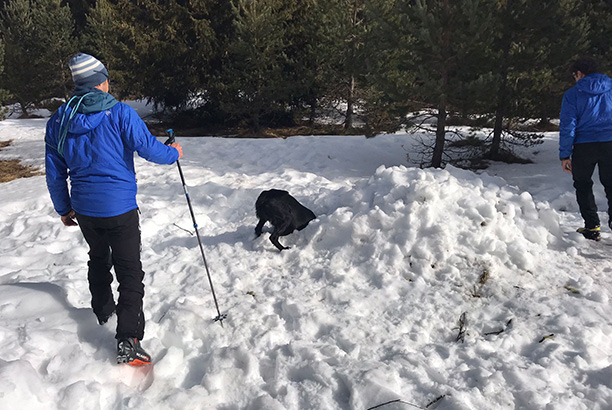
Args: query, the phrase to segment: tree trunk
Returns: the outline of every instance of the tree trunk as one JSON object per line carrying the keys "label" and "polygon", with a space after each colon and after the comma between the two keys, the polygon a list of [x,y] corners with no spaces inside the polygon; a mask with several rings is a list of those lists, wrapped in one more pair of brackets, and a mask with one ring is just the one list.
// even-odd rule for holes
{"label": "tree trunk", "polygon": [[316,116],[317,102],[315,97],[310,103],[309,116],[308,123],[311,128],[314,124]]}
{"label": "tree trunk", "polygon": [[[437,118],[436,135],[435,143],[432,158],[431,166],[437,168],[442,167],[442,160],[444,152],[446,129],[447,116],[448,92],[449,77],[450,65],[446,65],[441,69],[440,93]],[[447,28],[441,33],[442,47],[441,51],[442,61],[448,62],[451,61],[452,52],[451,51],[451,40],[449,30]],[[443,10],[445,14],[449,11],[449,0],[443,1]]]}
{"label": "tree trunk", "polygon": [[[437,119],[436,136],[431,165],[432,167],[439,168],[442,166],[442,159],[444,151],[446,128],[447,114],[446,110],[447,106],[447,94],[449,78],[449,72],[448,67],[442,69],[441,76],[441,83],[440,87],[441,93],[439,101]],[[450,41],[448,33],[444,33],[443,38],[444,46],[443,55],[448,55]],[[446,57],[444,61],[448,61]]]}
{"label": "tree trunk", "polygon": [[31,104],[18,98],[17,101],[21,109],[21,114],[20,118],[30,118],[29,109]]}
{"label": "tree trunk", "polygon": [[[501,78],[501,82],[498,89],[497,98],[497,103],[495,115],[495,121],[491,146],[487,156],[492,159],[498,158],[500,154],[501,140],[504,116],[507,108],[508,94],[508,82],[509,60],[509,55],[511,44],[511,34],[509,28],[505,27],[505,29],[502,35],[501,42],[501,47],[503,47],[503,54],[500,62],[499,73]],[[511,21],[511,15],[508,4],[506,4],[503,15],[505,21]]]}
{"label": "tree trunk", "polygon": [[347,131],[353,127],[354,107],[355,92],[356,82],[354,73],[356,68],[352,65],[356,62],[356,40],[355,31],[359,24],[359,8],[360,10],[359,0],[350,0],[351,14],[351,33],[349,36],[348,52],[349,54],[348,67],[350,75],[347,102],[347,108],[345,117],[344,130]]}
{"label": "tree trunk", "polygon": [[501,139],[504,115],[505,115],[507,96],[507,66],[502,74],[502,81],[498,90],[497,103],[494,128],[493,133],[493,137],[488,155],[489,158],[494,159],[498,157],[500,153]]}
{"label": "tree trunk", "polygon": [[540,126],[542,130],[547,130],[550,125],[550,120],[546,114],[542,114],[542,115],[538,124],[539,128]]}
{"label": "tree trunk", "polygon": [[439,169],[442,165],[442,158],[444,150],[446,129],[446,96],[444,95],[440,98],[440,103],[438,109],[437,122],[436,133],[436,137],[431,166]]}
{"label": "tree trunk", "polygon": [[259,115],[258,113],[253,113],[250,120],[251,125],[251,129],[254,134],[256,134],[260,132],[261,128],[260,124]]}
{"label": "tree trunk", "polygon": [[354,99],[355,81],[355,77],[351,75],[350,81],[347,100],[347,107],[344,126],[345,131],[351,129],[353,126],[353,121]]}

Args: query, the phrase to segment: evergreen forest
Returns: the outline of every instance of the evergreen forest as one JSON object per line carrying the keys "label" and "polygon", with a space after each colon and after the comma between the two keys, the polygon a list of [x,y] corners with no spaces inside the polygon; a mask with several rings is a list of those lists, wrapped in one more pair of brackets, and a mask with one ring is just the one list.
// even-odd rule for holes
{"label": "evergreen forest", "polygon": [[430,131],[435,134],[429,165],[441,167],[447,160],[449,125],[487,126],[492,130],[484,151],[489,159],[503,158],[507,138],[533,140],[533,133],[521,133],[512,125],[531,118],[540,130],[551,129],[551,120],[558,117],[563,92],[574,84],[567,67],[577,56],[593,56],[602,63],[601,72],[608,73],[612,59],[612,3],[601,0],[91,0],[0,0],[0,103],[18,105],[25,116],[35,108],[70,96],[73,87],[67,62],[74,53],[83,52],[93,55],[105,63],[111,77],[111,92],[120,99],[147,99],[180,124],[212,130],[246,130],[255,135],[269,129],[304,126],[312,132],[333,118],[334,133],[361,133],[369,137],[411,126],[422,126],[410,113],[427,111],[434,120]]}

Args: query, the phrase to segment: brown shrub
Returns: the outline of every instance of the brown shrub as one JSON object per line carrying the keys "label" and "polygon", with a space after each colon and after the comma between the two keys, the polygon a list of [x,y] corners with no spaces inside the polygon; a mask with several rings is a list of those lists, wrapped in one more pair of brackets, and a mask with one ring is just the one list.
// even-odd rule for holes
{"label": "brown shrub", "polygon": [[[0,160],[0,183],[7,182],[15,179],[41,175],[45,174],[44,173],[33,167],[21,164],[20,161],[15,159],[16,160]],[[6,141],[0,141],[0,150],[10,145],[12,140]]]}

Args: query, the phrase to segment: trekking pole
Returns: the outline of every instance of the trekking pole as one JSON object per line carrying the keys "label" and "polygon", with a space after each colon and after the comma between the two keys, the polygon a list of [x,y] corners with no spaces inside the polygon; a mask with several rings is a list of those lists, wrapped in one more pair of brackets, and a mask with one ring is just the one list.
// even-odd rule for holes
{"label": "trekking pole", "polygon": [[[212,320],[219,322],[223,328],[223,321],[227,316],[227,314],[221,314],[219,308],[207,262],[199,233],[197,224],[191,203],[189,194],[187,190],[183,173],[178,159],[176,162],[180,176],[183,188],[185,194],[192,219],[195,231],[201,252],[202,257],[208,278],[217,313],[218,315]],[[175,142],[174,130],[168,129],[166,132],[169,138],[164,144],[168,145]]]}

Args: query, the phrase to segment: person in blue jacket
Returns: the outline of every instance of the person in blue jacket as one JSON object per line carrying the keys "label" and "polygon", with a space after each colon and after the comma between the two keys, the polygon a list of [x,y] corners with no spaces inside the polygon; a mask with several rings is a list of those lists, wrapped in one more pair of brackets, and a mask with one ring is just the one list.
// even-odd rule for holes
{"label": "person in blue jacket", "polygon": [[[100,325],[106,323],[113,314],[117,315],[116,337],[118,353],[117,362],[133,365],[149,364],[152,360],[139,343],[144,335],[145,318],[143,314],[144,276],[140,259],[141,240],[138,209],[136,199],[137,187],[134,164],[134,151],[146,160],[160,164],[172,164],[182,157],[182,147],[177,143],[166,146],[151,134],[142,120],[132,108],[116,100],[109,92],[109,77],[105,66],[93,56],[80,53],[72,57],[69,63],[75,88],[72,98],[52,115],[47,124],[45,137],[46,149],[45,158],[47,186],[56,212],[61,216],[62,223],[67,226],[79,226],[89,247],[88,278],[92,307]],[[111,266],[119,283],[116,305],[111,288],[112,279]],[[70,178],[70,192],[67,182]]]}
{"label": "person in blue jacket", "polygon": [[612,229],[612,78],[598,72],[597,63],[593,58],[585,57],[572,62],[571,71],[576,84],[566,91],[563,97],[560,118],[559,134],[560,138],[559,151],[562,168],[565,172],[572,174],[579,208],[585,223],[584,227],[578,229],[586,238],[598,241],[601,239],[598,211],[593,192],[593,182],[592,178],[596,165],[598,168],[600,181],[604,187],[608,203],[608,224]]}

